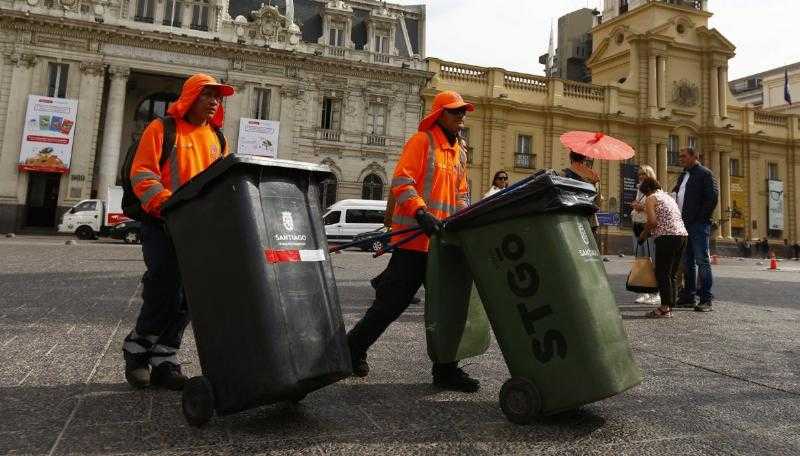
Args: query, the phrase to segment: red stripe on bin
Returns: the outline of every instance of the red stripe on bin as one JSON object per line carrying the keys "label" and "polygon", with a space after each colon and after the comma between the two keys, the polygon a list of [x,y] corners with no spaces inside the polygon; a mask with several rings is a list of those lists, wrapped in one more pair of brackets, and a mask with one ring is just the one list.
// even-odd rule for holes
{"label": "red stripe on bin", "polygon": [[269,249],[265,251],[265,255],[267,262],[271,264],[275,263],[284,262],[297,262],[301,261],[300,252],[299,250],[273,250]]}

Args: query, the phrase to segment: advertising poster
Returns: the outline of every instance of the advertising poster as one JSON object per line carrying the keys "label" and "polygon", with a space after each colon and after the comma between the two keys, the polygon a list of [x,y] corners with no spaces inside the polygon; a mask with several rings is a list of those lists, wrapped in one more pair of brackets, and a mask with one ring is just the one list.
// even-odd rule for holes
{"label": "advertising poster", "polygon": [[620,216],[620,223],[624,226],[632,226],[631,216],[632,204],[635,200],[637,192],[639,166],[634,164],[624,164],[620,166],[621,179]]}
{"label": "advertising poster", "polygon": [[768,224],[770,230],[782,231],[784,229],[783,212],[783,191],[784,187],[782,181],[770,180],[768,182]]}
{"label": "advertising poster", "polygon": [[237,152],[238,154],[263,156],[273,158],[277,157],[277,152],[279,133],[279,121],[240,118],[240,124]]}
{"label": "advertising poster", "polygon": [[746,215],[748,211],[748,200],[745,185],[745,177],[731,176],[730,189],[731,187],[731,210],[730,215],[732,228],[737,228],[746,229]]}
{"label": "advertising poster", "polygon": [[22,140],[19,163],[19,170],[26,171],[65,173],[69,171],[78,104],[76,100],[29,95]]}

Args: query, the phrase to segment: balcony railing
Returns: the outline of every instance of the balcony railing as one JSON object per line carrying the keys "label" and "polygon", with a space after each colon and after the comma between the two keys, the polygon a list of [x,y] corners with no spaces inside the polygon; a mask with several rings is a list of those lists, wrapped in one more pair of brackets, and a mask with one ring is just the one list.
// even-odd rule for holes
{"label": "balcony railing", "polygon": [[391,61],[391,56],[387,54],[378,53],[374,53],[376,54],[373,54],[373,62],[376,63],[389,64]]}
{"label": "balcony railing", "polygon": [[367,145],[380,146],[385,146],[386,144],[386,137],[382,135],[381,135],[369,134],[371,135],[367,135],[366,140]]}
{"label": "balcony railing", "polygon": [[479,81],[487,81],[487,76],[486,72],[484,69],[462,65],[452,64],[454,63],[449,63],[441,65],[441,72],[444,77],[452,79]]}
{"label": "balcony railing", "polygon": [[334,141],[336,142],[340,141],[341,133],[339,130],[319,129],[319,139],[327,141]]}
{"label": "balcony railing", "polygon": [[787,122],[787,118],[783,116],[758,112],[754,112],[754,121],[756,124],[772,126],[781,127],[786,127]]}
{"label": "balcony railing", "polygon": [[348,48],[333,46],[328,46],[327,51],[328,55],[336,57],[345,57],[346,55],[346,49]]}
{"label": "balcony railing", "polygon": [[535,165],[535,156],[531,154],[517,153],[515,156],[515,168],[533,169]]}
{"label": "balcony railing", "polygon": [[504,74],[504,83],[506,87],[534,91],[547,92],[547,79],[529,75],[515,74]]}

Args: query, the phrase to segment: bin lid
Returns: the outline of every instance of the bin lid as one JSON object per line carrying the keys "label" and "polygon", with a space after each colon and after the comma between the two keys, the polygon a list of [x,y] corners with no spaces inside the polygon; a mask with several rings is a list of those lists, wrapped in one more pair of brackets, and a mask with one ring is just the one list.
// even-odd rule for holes
{"label": "bin lid", "polygon": [[594,202],[597,193],[595,187],[588,183],[560,176],[555,170],[543,170],[455,214],[446,224],[446,230],[455,230],[474,227],[527,215],[541,213],[567,212],[588,215],[595,213],[598,209]]}
{"label": "bin lid", "polygon": [[250,167],[277,168],[290,169],[304,171],[318,175],[317,179],[322,180],[334,174],[328,166],[311,163],[290,160],[270,158],[260,156],[231,154],[218,160],[206,169],[181,186],[165,203],[161,213],[165,214],[181,204],[197,197],[207,185],[234,167],[246,166]]}

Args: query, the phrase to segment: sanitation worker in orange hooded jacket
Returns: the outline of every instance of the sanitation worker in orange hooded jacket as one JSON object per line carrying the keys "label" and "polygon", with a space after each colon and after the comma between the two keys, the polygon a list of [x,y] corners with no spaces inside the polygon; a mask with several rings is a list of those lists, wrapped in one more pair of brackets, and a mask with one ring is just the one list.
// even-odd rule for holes
{"label": "sanitation worker in orange hooded jacket", "polygon": [[[366,356],[367,351],[391,323],[403,313],[424,281],[430,236],[441,229],[441,220],[467,205],[469,195],[465,173],[462,144],[458,141],[466,113],[474,110],[473,105],[465,102],[459,94],[454,92],[442,92],[435,97],[431,113],[421,121],[417,132],[406,144],[394,173],[390,190],[396,202],[392,218],[392,230],[396,232],[412,226],[420,226],[427,235],[418,237],[395,251],[376,288],[376,299],[365,315],[347,335],[355,375],[363,377],[369,372]],[[471,378],[454,363],[433,365],[433,383],[441,388],[474,393],[479,389],[479,382]],[[393,244],[403,239],[403,234],[392,238]]]}
{"label": "sanitation worker in orange hooded jacket", "polygon": [[164,123],[159,119],[152,121],[143,132],[131,166],[130,178],[133,189],[148,217],[142,224],[142,251],[147,270],[143,277],[143,304],[134,329],[126,338],[123,347],[126,379],[134,387],[153,385],[180,391],[186,381],[176,357],[189,316],[181,283],[174,246],[161,219],[161,207],[178,188],[229,152],[220,141],[218,133],[223,121],[222,97],[233,95],[234,89],[230,86],[220,84],[211,76],[197,73],[185,82],[179,99],[170,106],[166,114],[175,120],[175,145],[167,159],[162,161],[162,145],[164,138]]}

